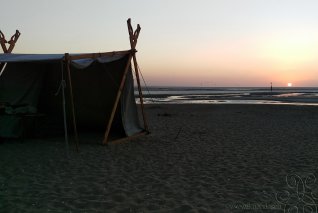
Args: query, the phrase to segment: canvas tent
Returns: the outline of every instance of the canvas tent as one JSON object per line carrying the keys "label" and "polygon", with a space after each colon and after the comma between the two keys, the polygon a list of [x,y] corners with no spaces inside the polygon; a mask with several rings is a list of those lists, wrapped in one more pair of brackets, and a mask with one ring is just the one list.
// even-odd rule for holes
{"label": "canvas tent", "polygon": [[[147,125],[143,110],[143,104],[138,72],[138,67],[135,56],[135,48],[140,29],[139,24],[137,30],[133,32],[128,19],[128,26],[131,44],[131,49],[126,51],[84,54],[0,54],[0,63],[6,64],[5,70],[0,77],[0,103],[2,107],[0,114],[0,137],[21,137],[27,129],[38,128],[49,133],[58,132],[63,129],[67,141],[67,132],[71,130],[75,136],[75,140],[78,144],[78,131],[99,131],[104,133],[103,143],[120,140],[142,134],[147,133]],[[140,121],[134,95],[134,82],[133,77],[134,72],[138,84],[143,124]],[[132,69],[132,58],[134,63],[135,73]],[[40,120],[37,127],[35,120]]]}

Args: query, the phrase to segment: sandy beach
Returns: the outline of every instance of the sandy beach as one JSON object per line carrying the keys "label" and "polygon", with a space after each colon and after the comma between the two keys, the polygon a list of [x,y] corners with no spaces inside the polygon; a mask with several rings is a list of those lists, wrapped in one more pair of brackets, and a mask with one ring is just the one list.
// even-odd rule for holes
{"label": "sandy beach", "polygon": [[5,141],[0,144],[0,212],[282,212],[292,206],[306,206],[317,207],[318,184],[314,180],[318,175],[318,106],[250,105],[224,105],[220,104],[210,105],[147,105],[146,108],[151,134],[134,139],[130,142],[105,146],[100,145],[102,135],[88,134],[81,134],[80,153],[75,153],[73,144],[67,153],[63,138],[35,139],[31,140]]}

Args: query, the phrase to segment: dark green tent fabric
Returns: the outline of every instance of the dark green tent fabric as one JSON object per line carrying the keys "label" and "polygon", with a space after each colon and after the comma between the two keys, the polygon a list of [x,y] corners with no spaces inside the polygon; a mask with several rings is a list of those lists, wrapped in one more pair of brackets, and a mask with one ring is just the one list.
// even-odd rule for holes
{"label": "dark green tent fabric", "polygon": [[[7,62],[6,67],[0,78],[0,103],[2,107],[0,113],[0,137],[22,137],[30,127],[25,127],[26,119],[31,118],[26,115],[40,114],[42,122],[38,131],[54,132],[59,129],[63,132],[63,108],[62,87],[61,86],[65,81],[66,85],[65,95],[68,126],[71,126],[70,99],[70,94],[66,70],[63,70],[63,64],[61,60],[61,55],[27,55],[17,56],[12,54],[11,58],[8,54],[0,54],[0,62]],[[74,98],[77,126],[80,131],[99,131],[104,133],[110,116],[124,71],[129,59],[129,54],[121,56],[106,57],[95,59],[88,59],[72,61],[71,66],[71,76]],[[140,124],[136,105],[134,97],[134,83],[131,69],[129,69],[124,88],[116,112],[110,133],[110,137],[114,139],[130,136],[143,131],[143,129]]]}

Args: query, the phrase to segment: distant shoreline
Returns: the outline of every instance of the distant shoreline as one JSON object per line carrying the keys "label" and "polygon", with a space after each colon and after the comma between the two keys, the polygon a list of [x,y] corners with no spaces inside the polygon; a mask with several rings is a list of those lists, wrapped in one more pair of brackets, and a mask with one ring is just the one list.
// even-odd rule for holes
{"label": "distant shoreline", "polygon": [[[267,88],[256,87],[254,88],[249,87],[239,88],[235,87],[217,88],[207,88],[173,87],[164,87],[158,88],[152,87],[143,91],[144,100],[146,104],[273,104],[306,105],[318,105],[318,88],[291,87],[281,88],[275,88],[272,92]],[[138,92],[135,91],[135,96],[138,103]]]}

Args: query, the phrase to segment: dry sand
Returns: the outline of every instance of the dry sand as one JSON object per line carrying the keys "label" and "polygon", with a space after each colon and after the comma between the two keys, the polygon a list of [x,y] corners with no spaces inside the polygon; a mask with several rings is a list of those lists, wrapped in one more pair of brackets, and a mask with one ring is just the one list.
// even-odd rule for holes
{"label": "dry sand", "polygon": [[[283,212],[284,208],[288,208],[282,198],[290,197],[289,203],[293,205],[305,206],[303,195],[317,195],[318,183],[314,183],[314,176],[318,177],[318,107],[307,106],[245,105],[147,105],[147,113],[152,134],[138,138],[126,143],[105,147],[98,144],[100,137],[95,135],[81,135],[80,154],[70,150],[68,158],[63,138],[54,138],[43,140],[8,141],[0,144],[0,212]],[[298,179],[299,186],[305,185],[306,176],[308,188],[293,188]],[[286,175],[294,175],[295,178],[286,180]]]}

